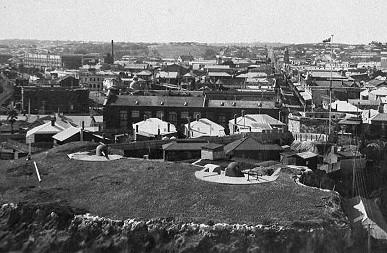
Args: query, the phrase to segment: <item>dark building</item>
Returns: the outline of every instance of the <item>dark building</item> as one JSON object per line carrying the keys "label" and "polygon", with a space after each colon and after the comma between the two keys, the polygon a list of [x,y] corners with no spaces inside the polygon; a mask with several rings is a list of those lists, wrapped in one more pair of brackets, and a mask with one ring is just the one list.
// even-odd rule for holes
{"label": "dark building", "polygon": [[227,157],[234,158],[240,158],[257,160],[262,161],[266,161],[270,160],[279,161],[280,159],[280,154],[283,149],[277,144],[263,144],[250,137],[245,137],[228,144],[224,148],[225,153]]}
{"label": "dark building", "polygon": [[162,146],[163,150],[163,159],[166,161],[178,161],[194,159],[200,159],[201,155],[201,150],[202,146],[206,145],[208,143],[202,142],[191,142],[173,141]]}
{"label": "dark building", "polygon": [[23,104],[24,111],[28,111],[29,104],[31,113],[35,113],[46,114],[57,112],[68,113],[88,113],[89,111],[88,98],[89,100],[89,91],[86,89],[74,89],[62,87],[31,87],[22,87],[21,92]]}
{"label": "dark building", "polygon": [[62,63],[64,68],[69,69],[77,69],[81,67],[82,66],[83,56],[82,54],[74,54],[70,55],[62,55]]}
{"label": "dark building", "polygon": [[72,76],[66,76],[58,79],[57,82],[61,87],[79,87],[79,80]]}
{"label": "dark building", "polygon": [[387,113],[380,113],[375,116],[375,117],[371,119],[371,124],[370,129],[373,136],[377,136],[383,138],[387,138]]}
{"label": "dark building", "polygon": [[132,124],[142,120],[145,118],[156,117],[174,124],[180,133],[184,128],[184,124],[188,123],[188,116],[190,119],[201,118],[206,118],[223,126],[228,129],[228,121],[234,118],[235,115],[240,116],[243,110],[247,114],[267,114],[277,119],[280,117],[279,109],[273,101],[257,101],[257,98],[248,100],[213,99],[206,96],[141,96],[120,95],[109,97],[104,106],[104,128],[107,133],[131,133],[132,129]]}

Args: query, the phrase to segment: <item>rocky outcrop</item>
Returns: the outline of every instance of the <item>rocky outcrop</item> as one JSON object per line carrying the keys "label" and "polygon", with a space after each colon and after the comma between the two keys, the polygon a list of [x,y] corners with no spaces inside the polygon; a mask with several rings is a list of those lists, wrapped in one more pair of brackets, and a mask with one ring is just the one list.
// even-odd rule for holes
{"label": "rocky outcrop", "polygon": [[21,203],[17,205],[6,204],[1,207],[0,214],[0,252],[14,251],[31,252],[75,252],[79,251],[96,252],[251,252],[355,252],[350,237],[350,230],[346,222],[341,223],[316,220],[307,222],[299,221],[290,226],[268,225],[224,224],[214,224],[210,222],[206,224],[184,223],[170,218],[164,219],[138,220],[140,219],[115,220],[87,215],[84,210],[75,210],[63,202],[37,204]]}

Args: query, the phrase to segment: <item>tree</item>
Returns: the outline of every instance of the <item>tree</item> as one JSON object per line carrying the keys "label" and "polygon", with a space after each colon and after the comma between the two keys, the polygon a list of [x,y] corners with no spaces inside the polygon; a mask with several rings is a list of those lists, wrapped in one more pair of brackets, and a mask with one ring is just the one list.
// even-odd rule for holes
{"label": "tree", "polygon": [[207,48],[204,53],[203,56],[205,60],[208,60],[216,58],[217,52],[217,51],[211,48]]}
{"label": "tree", "polygon": [[18,114],[16,110],[14,109],[12,109],[9,111],[8,112],[7,120],[10,122],[11,126],[11,134],[15,133],[14,132],[14,127],[13,129],[14,124],[16,121]]}

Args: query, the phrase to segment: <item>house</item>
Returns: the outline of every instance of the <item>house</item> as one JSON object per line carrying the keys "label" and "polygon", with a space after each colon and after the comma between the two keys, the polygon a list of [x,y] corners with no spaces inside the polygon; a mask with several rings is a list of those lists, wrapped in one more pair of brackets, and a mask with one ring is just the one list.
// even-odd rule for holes
{"label": "house", "polygon": [[375,134],[377,136],[385,138],[387,137],[387,113],[379,113],[371,119],[371,132]]}
{"label": "house", "polygon": [[135,140],[155,139],[156,138],[170,137],[175,135],[177,133],[176,128],[174,125],[168,122],[162,120],[158,118],[148,118],[144,120],[137,123],[133,124],[133,130],[135,138]]}
{"label": "house", "polygon": [[187,137],[191,138],[195,138],[203,136],[224,136],[225,134],[225,128],[220,125],[206,118],[202,118],[200,119],[195,120],[197,121],[190,122],[184,125],[184,133]]}
{"label": "house", "polygon": [[84,129],[90,132],[100,132],[103,126],[103,116],[101,115],[60,115],[61,119],[72,124],[72,125],[80,127],[84,127]]}
{"label": "house", "polygon": [[156,77],[160,83],[168,83],[176,85],[179,83],[180,76],[178,72],[172,72],[160,71],[160,72],[156,74]]}
{"label": "house", "polygon": [[172,142],[165,144],[162,146],[163,152],[163,159],[166,161],[178,161],[194,159],[200,159],[201,157],[201,151],[203,146],[207,144],[208,143],[203,142],[181,141],[172,141]]}
{"label": "house", "polygon": [[59,124],[56,120],[55,118],[48,122],[33,128],[28,131],[27,130],[26,139],[26,143],[37,143],[41,142],[52,143],[52,137],[58,133],[71,126],[71,124]]}
{"label": "house", "polygon": [[229,124],[230,134],[245,132],[261,132],[270,131],[274,129],[283,131],[286,125],[280,121],[268,115],[264,114],[246,114],[246,115],[235,118],[233,120],[229,120]]}
{"label": "house", "polygon": [[373,90],[369,92],[369,100],[377,100],[383,97],[387,97],[387,87],[380,87],[379,89]]}
{"label": "house", "polygon": [[365,168],[366,163],[366,159],[364,157],[360,152],[355,150],[350,147],[334,147],[324,156],[323,160],[324,164],[318,169],[326,171],[326,173],[329,173],[341,170],[344,174],[349,174],[353,172],[353,170],[357,170]]}
{"label": "house", "polygon": [[59,86],[64,87],[79,87],[79,79],[77,79],[73,76],[69,75],[62,77],[57,80],[56,80],[59,85]]}
{"label": "house", "polygon": [[318,169],[317,168],[318,160],[318,154],[308,151],[304,152],[298,153],[294,155],[296,159],[296,164],[294,165],[301,166],[306,166],[311,169],[314,170]]}
{"label": "house", "polygon": [[343,101],[337,100],[331,104],[332,111],[340,112],[345,113],[349,113],[356,114],[361,113],[362,110],[355,106],[345,101]]}
{"label": "house", "polygon": [[201,159],[212,160],[218,160],[223,159],[225,158],[225,154],[223,146],[224,145],[212,143],[209,143],[202,146],[201,151]]}
{"label": "house", "polygon": [[229,157],[234,157],[250,159],[258,160],[263,161],[271,160],[280,161],[280,154],[282,150],[281,146],[277,144],[263,144],[250,137],[244,137],[226,145],[224,148],[225,154]]}
{"label": "house", "polygon": [[188,63],[194,61],[194,57],[190,55],[182,55],[180,56],[179,56],[177,60],[179,61],[177,62]]}
{"label": "house", "polygon": [[103,137],[92,133],[79,127],[74,127],[72,126],[52,136],[55,145],[56,144],[61,145],[66,143],[78,141],[88,141],[99,142],[104,140],[104,138]]}

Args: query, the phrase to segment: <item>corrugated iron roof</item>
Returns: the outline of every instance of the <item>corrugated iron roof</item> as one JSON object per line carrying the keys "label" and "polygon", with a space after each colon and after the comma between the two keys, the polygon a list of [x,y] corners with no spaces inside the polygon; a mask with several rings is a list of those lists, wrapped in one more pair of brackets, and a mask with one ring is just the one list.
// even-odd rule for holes
{"label": "corrugated iron roof", "polygon": [[129,106],[133,107],[138,106],[149,106],[172,107],[185,107],[183,106],[192,107],[203,107],[203,97],[191,97],[169,96],[140,96],[122,95],[118,95],[116,100],[110,103],[114,106]]}
{"label": "corrugated iron roof", "polygon": [[172,151],[194,151],[201,150],[202,147],[208,143],[202,142],[174,142],[176,141],[165,144],[162,146],[163,150]]}
{"label": "corrugated iron roof", "polygon": [[270,150],[277,150],[279,151],[284,150],[277,144],[263,144],[250,137],[245,137],[247,138],[242,138],[226,145],[224,148],[226,154],[233,151],[237,150],[238,151],[249,151]]}

